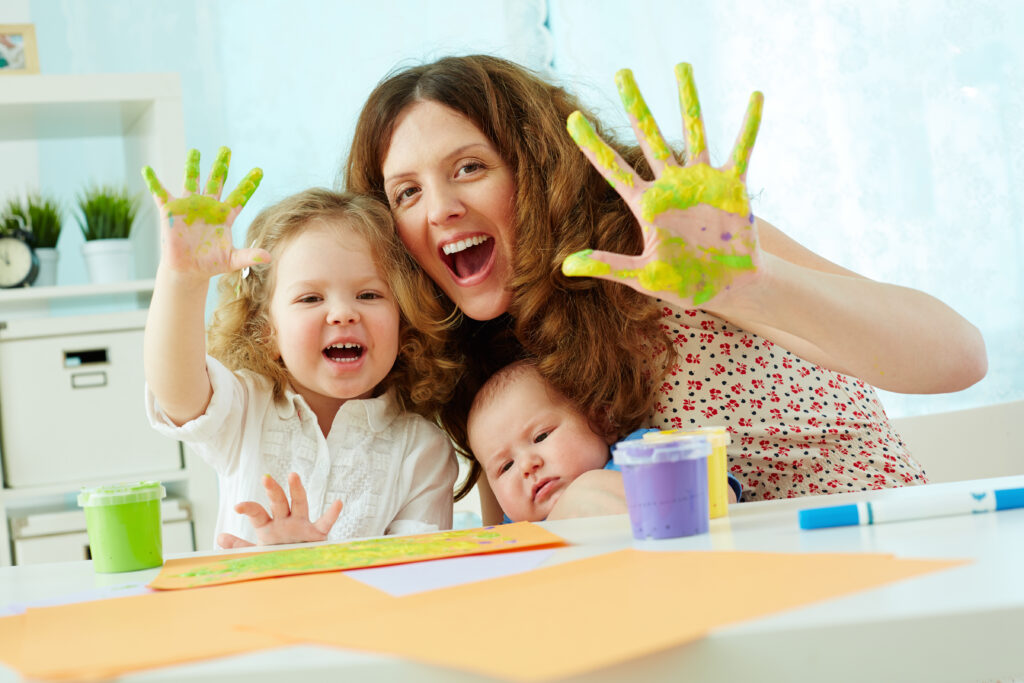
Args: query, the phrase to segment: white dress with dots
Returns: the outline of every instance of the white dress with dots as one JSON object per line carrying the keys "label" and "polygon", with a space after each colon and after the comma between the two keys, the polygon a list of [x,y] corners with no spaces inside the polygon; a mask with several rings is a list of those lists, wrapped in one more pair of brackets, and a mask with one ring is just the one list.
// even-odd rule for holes
{"label": "white dress with dots", "polygon": [[890,422],[873,388],[859,380],[822,368],[753,333],[747,332],[703,311],[677,309],[663,302],[663,325],[677,350],[677,359],[659,393],[649,424],[662,429],[725,425],[733,438],[728,450],[730,471],[744,485],[743,500],[763,500],[928,483],[921,465],[914,460]]}

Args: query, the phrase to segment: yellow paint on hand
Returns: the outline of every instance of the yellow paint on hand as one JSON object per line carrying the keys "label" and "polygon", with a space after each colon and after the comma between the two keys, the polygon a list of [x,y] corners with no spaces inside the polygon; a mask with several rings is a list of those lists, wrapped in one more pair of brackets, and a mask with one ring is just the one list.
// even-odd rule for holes
{"label": "yellow paint on hand", "polygon": [[211,171],[206,187],[205,193],[209,195],[217,195],[222,189],[227,176],[231,156],[231,152],[229,148],[222,146],[219,150]]}
{"label": "yellow paint on hand", "polygon": [[622,103],[627,113],[637,122],[637,126],[643,134],[648,147],[655,158],[662,161],[670,157],[671,153],[659,131],[655,120],[639,90],[632,73],[629,69],[623,69],[616,73],[615,79]]}
{"label": "yellow paint on hand", "polygon": [[641,200],[641,218],[647,222],[653,222],[658,215],[673,209],[686,209],[699,204],[705,204],[735,214],[745,216],[749,215],[749,203],[745,186],[735,175],[714,169],[706,164],[695,164],[687,167],[667,167],[663,173],[644,194]]}
{"label": "yellow paint on hand", "polygon": [[229,195],[224,202],[232,208],[237,207],[244,207],[258,187],[263,177],[262,169],[257,168],[253,168]]}
{"label": "yellow paint on hand", "polygon": [[193,193],[197,193],[198,191],[200,170],[199,166],[200,162],[200,154],[198,150],[194,149],[190,149],[187,156],[185,169],[186,173],[184,187],[185,191]]}
{"label": "yellow paint on hand", "polygon": [[580,276],[593,277],[605,275],[611,272],[610,266],[606,263],[596,260],[591,257],[593,250],[589,249],[578,252],[572,254],[562,261],[562,273],[567,276],[571,277]]}
{"label": "yellow paint on hand", "polygon": [[634,186],[633,176],[619,165],[614,152],[611,147],[600,138],[590,123],[579,111],[575,111],[567,118],[567,129],[570,135],[579,147],[590,151],[594,156],[600,168],[604,169],[606,179],[614,186],[613,179],[629,186]]}
{"label": "yellow paint on hand", "polygon": [[687,144],[687,150],[690,160],[704,153],[707,148],[705,130],[701,115],[701,110],[691,64],[681,63],[675,66],[675,73],[678,85],[680,104]]}
{"label": "yellow paint on hand", "polygon": [[169,196],[166,190],[159,181],[153,169],[149,166],[145,166],[142,170],[142,175],[148,189],[153,196],[162,204],[168,201]]}

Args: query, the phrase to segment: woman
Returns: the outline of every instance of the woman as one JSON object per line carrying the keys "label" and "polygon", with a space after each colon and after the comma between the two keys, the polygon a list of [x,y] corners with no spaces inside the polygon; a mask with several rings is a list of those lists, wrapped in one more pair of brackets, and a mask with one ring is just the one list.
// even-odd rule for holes
{"label": "woman", "polygon": [[[640,135],[647,152],[613,143],[619,160],[599,162],[600,125],[588,143],[576,128],[586,156],[566,133],[566,120],[581,106],[569,93],[511,62],[488,56],[464,56],[402,70],[386,78],[371,93],[358,122],[346,170],[347,188],[375,196],[390,205],[403,243],[435,283],[452,310],[450,353],[445,359],[462,377],[452,399],[437,408],[443,426],[466,454],[465,420],[472,394],[493,370],[522,355],[536,357],[543,377],[580,406],[590,419],[621,435],[643,424],[684,427],[725,424],[734,435],[729,466],[745,486],[745,500],[924,482],[923,473],[895,434],[870,385],[911,394],[962,390],[984,376],[987,360],[979,331],[945,305],[922,292],[867,280],[805,249],[766,221],[748,216],[745,271],[726,278],[712,295],[677,297],[616,281],[563,275],[563,260],[592,248],[588,263],[615,260],[607,253],[652,255],[651,230],[668,239],[688,241],[706,226],[703,207],[644,217],[644,193],[679,163],[654,153],[650,136]],[[693,146],[698,130],[689,116],[687,141]],[[688,168],[707,157],[699,148]],[[584,266],[569,272],[598,273]]]}

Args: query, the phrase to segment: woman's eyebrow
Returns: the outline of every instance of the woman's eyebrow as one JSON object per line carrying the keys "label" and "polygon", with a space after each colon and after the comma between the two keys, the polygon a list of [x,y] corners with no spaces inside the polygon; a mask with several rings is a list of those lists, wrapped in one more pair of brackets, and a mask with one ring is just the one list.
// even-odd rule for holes
{"label": "woman's eyebrow", "polygon": [[[442,157],[442,161],[446,161],[459,156],[474,148],[478,147],[486,149],[495,153],[493,146],[486,142],[481,141],[479,142],[474,142],[463,145],[449,152]],[[385,185],[416,175],[416,171],[404,171],[391,174],[383,179]]]}

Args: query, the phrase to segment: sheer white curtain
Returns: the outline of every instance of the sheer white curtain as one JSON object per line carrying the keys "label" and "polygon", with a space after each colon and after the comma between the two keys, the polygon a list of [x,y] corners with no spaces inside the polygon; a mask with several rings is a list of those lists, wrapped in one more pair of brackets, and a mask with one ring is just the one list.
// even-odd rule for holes
{"label": "sheer white curtain", "polygon": [[952,305],[982,330],[989,349],[989,377],[963,393],[925,397],[885,394],[883,399],[891,415],[908,415],[1024,398],[1024,236],[1020,188],[1024,185],[1024,11],[1017,0],[892,2],[888,0],[753,2],[738,0],[650,0],[640,3],[585,0],[550,0],[550,25],[555,47],[554,72],[620,127],[623,135],[631,135],[618,104],[612,77],[618,68],[631,67],[666,136],[682,139],[672,66],[683,60],[694,65],[713,157],[719,163],[732,147],[750,91],[760,89],[765,95],[763,123],[748,175],[755,211],[816,252],[866,276],[922,289]]}

